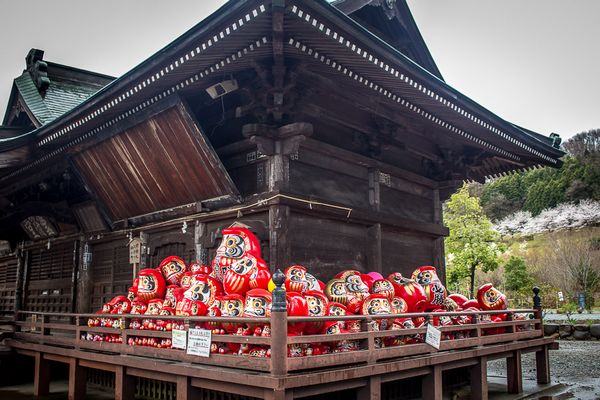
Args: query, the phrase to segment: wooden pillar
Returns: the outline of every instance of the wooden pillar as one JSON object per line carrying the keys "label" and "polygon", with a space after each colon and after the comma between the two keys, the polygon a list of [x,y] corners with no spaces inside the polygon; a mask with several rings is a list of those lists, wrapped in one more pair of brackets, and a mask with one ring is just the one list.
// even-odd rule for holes
{"label": "wooden pillar", "polygon": [[37,397],[46,396],[49,394],[50,374],[50,368],[49,361],[43,358],[43,353],[37,352],[35,355],[34,380],[34,396]]}
{"label": "wooden pillar", "polygon": [[290,210],[289,206],[275,205],[269,206],[269,238],[270,256],[269,263],[273,272],[278,268],[283,269],[287,268],[291,262],[291,247],[288,235],[289,235],[289,228]]}
{"label": "wooden pillar", "polygon": [[265,399],[268,400],[292,400],[293,398],[293,394],[292,390],[288,389],[272,389],[274,390],[270,390],[266,391],[265,395]]}
{"label": "wooden pillar", "polygon": [[68,400],[81,400],[85,399],[86,395],[86,384],[87,372],[86,368],[81,366],[76,358],[71,358],[69,364],[69,370],[68,393]]}
{"label": "wooden pillar", "polygon": [[285,294],[285,290],[283,287],[285,277],[279,268],[273,275],[273,281],[276,286],[272,293],[271,328],[271,375],[279,377],[287,375],[287,310]]}
{"label": "wooden pillar", "polygon": [[[382,273],[382,247],[381,243],[382,237],[382,231],[381,224],[378,223],[371,226],[367,229],[368,256],[367,263],[367,270],[379,272]],[[380,171],[377,169],[369,169],[368,175],[369,179],[369,203],[372,210],[376,211],[380,211]]]}
{"label": "wooden pillar", "polygon": [[[437,270],[438,276],[445,285],[446,281],[445,261],[444,250],[444,237],[439,237],[434,240],[433,253],[433,265]],[[440,199],[439,189],[433,189],[433,222],[440,225],[443,225],[443,216],[442,203]]]}
{"label": "wooden pillar", "polygon": [[209,263],[208,254],[208,250],[203,244],[202,238],[207,234],[207,224],[202,222],[196,221],[194,233],[194,237],[195,253],[196,260],[203,264],[208,265]]}
{"label": "wooden pillar", "polygon": [[551,382],[550,371],[548,346],[544,345],[541,350],[536,352],[536,362],[537,382],[540,384],[547,384]]}
{"label": "wooden pillar", "polygon": [[15,285],[14,306],[14,312],[18,311],[22,309],[23,278],[24,258],[23,252],[18,247],[15,252],[15,256],[17,261],[17,272]]}
{"label": "wooden pillar", "polygon": [[91,264],[93,255],[92,252],[92,246],[84,240],[79,241],[80,247],[76,289],[76,311],[79,313],[87,313],[91,311],[91,305],[92,277]]}
{"label": "wooden pillar", "polygon": [[367,229],[368,243],[368,251],[367,270],[383,273],[383,267],[382,262],[383,258],[382,253],[382,230],[381,225],[382,224],[378,223],[371,226]]}
{"label": "wooden pillar", "polygon": [[357,400],[381,400],[381,376],[370,376],[367,385],[358,389],[357,394]]}
{"label": "wooden pillar", "polygon": [[[81,265],[83,252],[81,247],[84,241],[80,240],[75,240],[73,247],[72,268],[71,287],[72,291],[71,296],[71,301],[70,312],[74,313],[77,311],[78,303],[77,292],[78,294],[79,270],[79,266]],[[89,295],[86,297],[89,299]]]}
{"label": "wooden pillar", "polygon": [[28,295],[29,279],[30,272],[29,272],[31,260],[30,251],[25,249],[24,254],[23,274],[22,281],[22,286],[21,305],[23,309],[27,308]]}
{"label": "wooden pillar", "polygon": [[177,376],[176,386],[176,390],[177,400],[192,400],[192,388],[190,384],[190,378],[186,376]]}
{"label": "wooden pillar", "polygon": [[442,371],[441,366],[437,365],[432,367],[431,373],[422,378],[422,398],[425,400],[442,400]]}
{"label": "wooden pillar", "polygon": [[[548,346],[543,345],[541,350],[536,352],[536,362],[537,382],[540,384],[547,384],[551,382],[550,373],[549,357]],[[539,331],[542,338],[543,336],[542,307],[541,297],[539,296],[540,290],[537,286],[532,289],[534,294],[533,301],[533,307],[535,311],[534,315],[535,319],[541,321],[535,325],[535,329]]]}
{"label": "wooden pillar", "polygon": [[127,375],[125,366],[116,366],[115,375],[115,391],[114,396],[115,400],[125,400],[134,399],[135,392],[136,380],[134,376]]}
{"label": "wooden pillar", "polygon": [[515,394],[522,393],[523,388],[522,383],[522,373],[521,352],[520,350],[516,350],[512,352],[512,356],[506,359],[507,367],[507,387],[508,393]]}
{"label": "wooden pillar", "polygon": [[470,368],[471,394],[471,400],[487,400],[488,398],[487,368],[487,357],[480,357],[477,364]]}

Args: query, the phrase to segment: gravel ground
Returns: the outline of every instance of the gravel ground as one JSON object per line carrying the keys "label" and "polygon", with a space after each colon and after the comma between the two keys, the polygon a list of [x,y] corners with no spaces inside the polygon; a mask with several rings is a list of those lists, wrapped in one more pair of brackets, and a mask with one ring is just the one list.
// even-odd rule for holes
{"label": "gravel ground", "polygon": [[[560,340],[560,350],[550,350],[551,377],[553,381],[567,385],[566,392],[570,392],[571,398],[588,399],[600,399],[600,341],[570,341]],[[535,353],[527,353],[522,356],[522,366],[524,379],[531,380],[536,380]],[[495,360],[488,363],[488,375],[506,377],[506,365],[505,360]]]}

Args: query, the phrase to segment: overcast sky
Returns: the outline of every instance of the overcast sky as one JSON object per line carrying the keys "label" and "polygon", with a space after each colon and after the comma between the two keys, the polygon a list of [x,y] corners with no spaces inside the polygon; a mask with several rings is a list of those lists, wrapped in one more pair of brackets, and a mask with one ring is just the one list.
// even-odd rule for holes
{"label": "overcast sky", "polygon": [[[556,132],[567,138],[581,131],[600,127],[600,0],[408,0],[418,25],[445,80],[455,88],[507,120],[547,135]],[[22,72],[28,50],[33,47],[45,50],[47,60],[118,76],[130,69],[201,20],[225,2],[221,0],[179,0],[173,1],[143,0],[51,0],[0,0],[0,111],[4,111],[13,79]]]}

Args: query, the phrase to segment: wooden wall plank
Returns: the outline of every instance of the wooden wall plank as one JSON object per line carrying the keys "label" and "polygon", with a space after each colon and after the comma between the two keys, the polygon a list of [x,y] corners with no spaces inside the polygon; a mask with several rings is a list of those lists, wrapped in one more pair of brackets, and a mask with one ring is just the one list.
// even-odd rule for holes
{"label": "wooden wall plank", "polygon": [[179,103],[157,114],[145,121],[84,151],[74,157],[74,164],[91,190],[106,206],[113,220],[119,220],[177,206],[227,195],[237,197],[238,191],[206,138],[183,104]]}

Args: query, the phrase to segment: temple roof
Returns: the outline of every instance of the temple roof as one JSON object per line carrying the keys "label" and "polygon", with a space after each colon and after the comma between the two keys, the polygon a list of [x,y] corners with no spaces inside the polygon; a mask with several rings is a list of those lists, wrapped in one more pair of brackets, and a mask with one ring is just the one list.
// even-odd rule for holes
{"label": "temple roof", "polygon": [[[285,5],[285,36],[282,45],[285,57],[298,62],[310,62],[313,69],[339,80],[346,79],[348,86],[360,91],[377,95],[398,109],[397,113],[418,119],[431,133],[447,135],[457,141],[468,143],[492,154],[515,168],[537,165],[558,165],[563,154],[551,140],[508,122],[478,104],[444,82],[436,69],[418,62],[381,37],[377,36],[341,8],[343,1],[330,2],[323,0],[306,2],[286,1],[232,0],[198,24],[118,79],[78,70],[79,79],[53,79],[52,67],[61,67],[48,62],[49,84],[42,99],[35,95],[34,88],[44,84],[44,77],[28,72],[30,79],[19,79],[15,86],[22,86],[25,102],[38,123],[35,130],[25,135],[37,149],[37,160],[1,178],[5,180],[16,178],[20,174],[49,160],[158,101],[185,88],[198,86],[218,75],[254,68],[256,59],[271,59],[275,52],[271,9],[276,3]],[[495,163],[481,166],[480,175],[489,175],[503,170]],[[8,143],[11,139],[0,139],[0,148]],[[396,9],[406,2],[400,1],[395,5]]]}
{"label": "temple roof", "polygon": [[104,86],[111,82],[114,78],[109,76],[43,60],[43,51],[32,48],[27,58],[27,66],[21,75],[14,79],[12,91],[3,124],[10,125],[15,114],[11,112],[16,102],[21,100],[34,126],[43,126],[71,110],[89,98]]}

